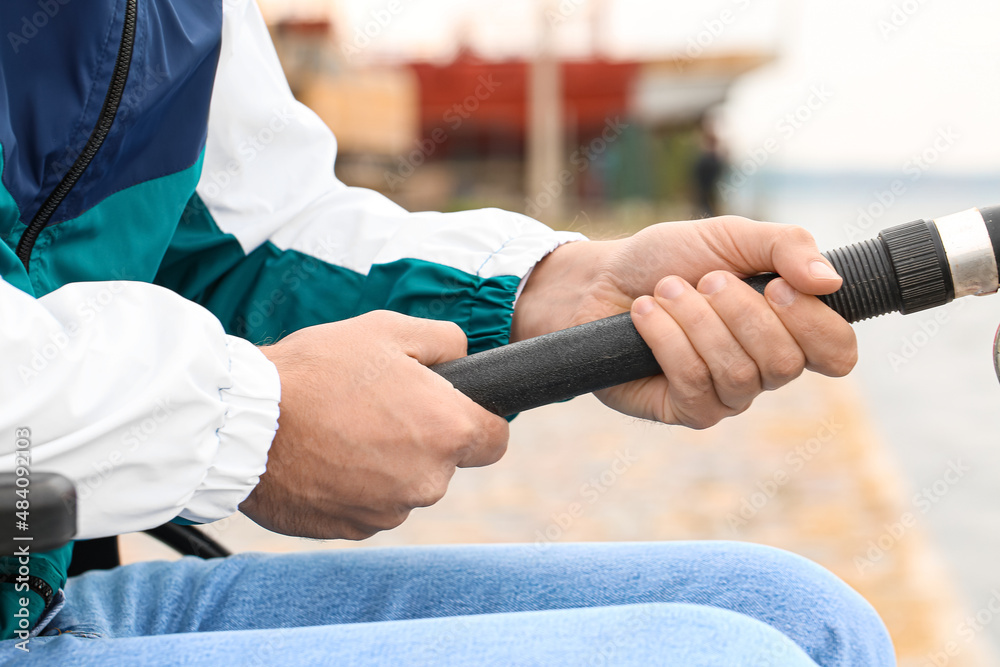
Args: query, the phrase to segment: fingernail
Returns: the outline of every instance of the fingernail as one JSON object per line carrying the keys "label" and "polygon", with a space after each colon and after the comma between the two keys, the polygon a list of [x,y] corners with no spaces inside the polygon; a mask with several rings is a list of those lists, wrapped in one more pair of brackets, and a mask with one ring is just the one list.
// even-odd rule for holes
{"label": "fingernail", "polygon": [[674,276],[670,276],[661,281],[657,287],[657,295],[662,298],[670,300],[674,299],[680,296],[684,291],[682,283],[680,279]]}
{"label": "fingernail", "polygon": [[810,274],[813,278],[827,280],[836,280],[840,278],[839,274],[828,264],[819,260],[815,260],[810,265]]}
{"label": "fingernail", "polygon": [[724,288],[728,281],[725,273],[712,273],[702,279],[698,288],[699,292],[706,295],[712,295]]}
{"label": "fingernail", "polygon": [[634,312],[640,316],[648,315],[653,310],[655,303],[651,297],[641,297],[635,301],[634,308]]}
{"label": "fingernail", "polygon": [[768,290],[769,294],[769,299],[775,304],[779,306],[789,306],[795,299],[798,293],[785,281],[780,279],[774,281]]}

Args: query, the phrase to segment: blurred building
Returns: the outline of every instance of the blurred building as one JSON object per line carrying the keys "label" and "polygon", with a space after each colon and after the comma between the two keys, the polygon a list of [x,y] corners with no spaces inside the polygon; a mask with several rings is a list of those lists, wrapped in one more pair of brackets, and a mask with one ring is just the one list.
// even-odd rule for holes
{"label": "blurred building", "polygon": [[490,61],[465,48],[449,63],[409,62],[355,65],[338,45],[329,21],[287,21],[271,26],[277,47],[296,96],[316,111],[337,135],[340,149],[337,172],[344,181],[380,190],[412,210],[443,210],[493,204],[546,219],[554,202],[590,208],[610,207],[623,201],[690,202],[692,169],[700,151],[697,129],[706,112],[724,101],[735,79],[771,60],[768,53],[746,53],[640,61],[607,60],[599,57],[553,62],[550,87],[542,89],[558,112],[556,168],[526,187],[531,160],[532,89],[533,62],[526,59]]}
{"label": "blurred building", "polygon": [[284,21],[272,26],[272,34],[289,83],[296,98],[314,110],[336,133],[341,154],[348,156],[370,155],[376,158],[385,158],[405,152],[419,132],[419,93],[415,77],[404,66],[354,68],[337,49],[331,24],[325,20]]}

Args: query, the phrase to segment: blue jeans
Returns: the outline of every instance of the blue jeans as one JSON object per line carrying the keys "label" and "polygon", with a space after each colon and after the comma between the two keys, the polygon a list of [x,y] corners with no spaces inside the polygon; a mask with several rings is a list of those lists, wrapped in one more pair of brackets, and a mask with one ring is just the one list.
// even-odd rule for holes
{"label": "blue jeans", "polygon": [[509,545],[340,550],[277,555],[245,554],[223,559],[140,563],[72,578],[66,588],[67,602],[23,654],[11,641],[0,643],[0,659],[20,655],[24,664],[121,665],[581,665],[858,666],[895,665],[892,644],[877,614],[860,596],[827,571],[798,556],[767,547],[722,542],[551,545]]}

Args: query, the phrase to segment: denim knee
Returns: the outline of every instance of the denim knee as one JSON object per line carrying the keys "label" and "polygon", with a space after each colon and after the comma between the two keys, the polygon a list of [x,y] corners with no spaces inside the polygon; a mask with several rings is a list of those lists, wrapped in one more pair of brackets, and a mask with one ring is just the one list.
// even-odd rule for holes
{"label": "denim knee", "polygon": [[763,620],[792,638],[821,665],[895,665],[894,651],[885,626],[871,605],[859,594],[828,570],[805,558],[777,548],[745,543],[719,542],[707,544],[706,558],[715,564],[718,575],[711,604],[722,606]]}

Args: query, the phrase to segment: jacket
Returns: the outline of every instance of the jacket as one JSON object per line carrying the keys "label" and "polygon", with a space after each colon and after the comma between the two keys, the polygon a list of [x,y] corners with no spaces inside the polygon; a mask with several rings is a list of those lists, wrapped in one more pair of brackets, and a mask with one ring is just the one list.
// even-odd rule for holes
{"label": "jacket", "polygon": [[[319,118],[292,97],[258,8],[251,0],[110,0],[82,3],[69,0],[14,0],[0,4],[0,251],[0,467],[14,469],[16,429],[30,429],[31,470],[61,472],[77,484],[80,539],[147,529],[175,519],[204,524],[230,515],[252,490],[263,470],[277,423],[280,386],[277,371],[255,346],[304,327],[382,309],[457,322],[468,334],[470,353],[506,343],[517,291],[535,264],[556,247],[579,236],[555,232],[525,216],[493,209],[454,213],[408,213],[376,192],[347,186],[334,177],[336,139]],[[65,582],[67,553],[31,555],[31,573],[56,591]],[[0,563],[0,593],[13,584],[14,558]],[[44,585],[31,587],[33,617],[45,607]]]}

